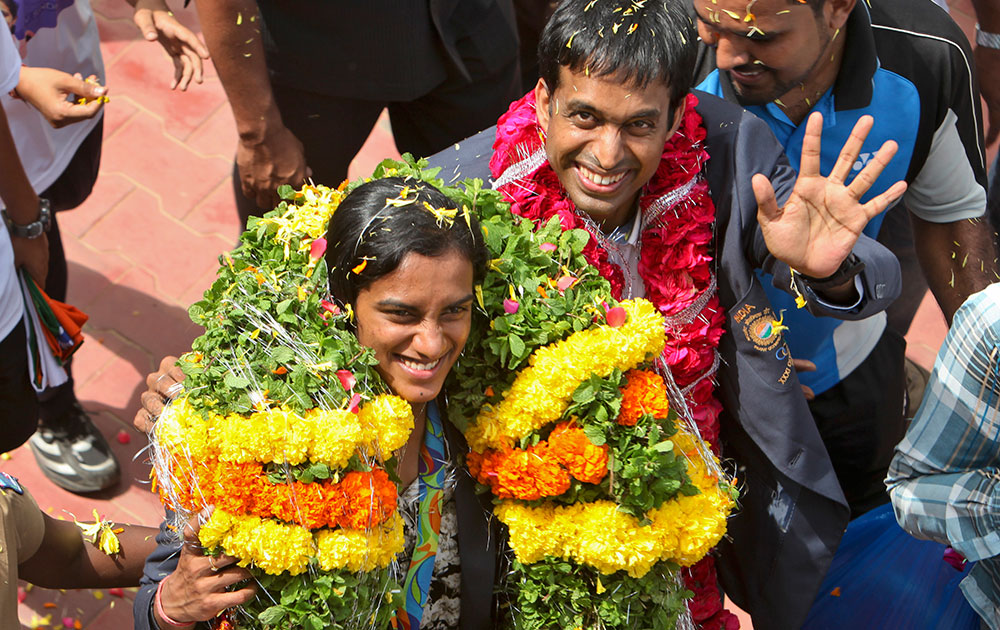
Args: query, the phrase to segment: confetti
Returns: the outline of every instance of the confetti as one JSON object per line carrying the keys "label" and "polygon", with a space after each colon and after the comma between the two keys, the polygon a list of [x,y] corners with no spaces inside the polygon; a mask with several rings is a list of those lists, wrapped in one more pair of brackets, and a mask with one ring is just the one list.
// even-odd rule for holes
{"label": "confetti", "polygon": [[841,588],[838,586],[833,589],[830,593],[832,596],[839,597],[841,596]]}

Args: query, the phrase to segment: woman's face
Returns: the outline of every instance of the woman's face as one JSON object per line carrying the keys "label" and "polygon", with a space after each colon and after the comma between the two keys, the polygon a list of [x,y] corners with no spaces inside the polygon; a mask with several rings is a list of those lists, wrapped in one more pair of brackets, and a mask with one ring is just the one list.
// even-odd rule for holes
{"label": "woman's face", "polygon": [[429,257],[414,253],[407,254],[395,271],[380,278],[358,293],[356,301],[357,335],[360,342],[374,350],[379,363],[378,371],[396,394],[411,402],[423,402],[433,399],[440,391],[447,375],[462,350],[470,332],[474,274],[472,263],[458,251],[450,250],[441,256]]}

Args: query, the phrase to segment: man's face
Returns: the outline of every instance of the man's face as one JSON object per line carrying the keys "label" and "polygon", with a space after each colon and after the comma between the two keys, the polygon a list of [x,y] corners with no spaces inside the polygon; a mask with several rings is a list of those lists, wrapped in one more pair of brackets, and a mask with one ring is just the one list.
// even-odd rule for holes
{"label": "man's face", "polygon": [[802,86],[830,67],[831,43],[837,28],[842,27],[850,10],[844,11],[847,3],[827,0],[819,16],[808,5],[786,0],[759,0],[749,3],[745,0],[692,0],[698,16],[698,31],[703,41],[716,49],[717,68],[730,73],[735,92],[743,105],[758,105],[773,101]]}
{"label": "man's face", "polygon": [[589,215],[607,231],[622,224],[627,218],[639,192],[656,171],[666,141],[675,131],[683,113],[679,111],[671,119],[669,87],[664,83],[654,82],[643,88],[621,83],[612,76],[606,77],[588,76],[585,72],[573,73],[565,66],[560,68],[559,85],[552,93],[541,79],[535,87],[537,119],[546,137],[545,145],[548,160],[576,207]]}

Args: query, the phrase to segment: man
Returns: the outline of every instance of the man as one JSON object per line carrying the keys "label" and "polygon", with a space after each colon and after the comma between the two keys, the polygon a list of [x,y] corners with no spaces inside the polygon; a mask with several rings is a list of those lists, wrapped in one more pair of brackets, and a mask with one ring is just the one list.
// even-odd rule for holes
{"label": "man", "polygon": [[793,357],[813,363],[816,370],[800,374],[800,381],[812,391],[810,407],[854,517],[888,500],[882,482],[893,450],[904,430],[904,333],[923,294],[916,259],[948,321],[965,298],[995,279],[996,266],[991,227],[979,218],[984,213],[986,181],[980,113],[971,53],[962,33],[944,12],[926,0],[882,0],[872,4],[850,0],[760,0],[748,3],[741,0],[693,1],[707,60],[717,66],[698,87],[741,104],[767,122],[795,164],[810,111],[824,113],[822,169],[825,173],[838,157],[834,149],[862,115],[874,115],[878,122],[853,168],[856,173],[883,139],[897,139],[901,152],[867,194],[874,195],[901,178],[911,184],[901,206],[875,218],[864,233],[881,238],[900,258],[904,281],[903,312],[888,325],[884,315],[851,323],[819,318],[798,310],[788,297],[770,288],[768,294],[774,307],[786,310],[787,338]]}
{"label": "man", "polygon": [[914,536],[949,544],[967,559],[978,563],[960,585],[967,600],[992,630],[1000,629],[1000,530],[997,523],[998,467],[1000,463],[1000,437],[997,430],[1000,413],[1000,284],[994,284],[969,298],[955,314],[952,326],[939,352],[923,403],[896,452],[886,481],[899,524]]}
{"label": "man", "polygon": [[[1,92],[0,100],[10,122],[11,132],[32,188],[48,203],[52,213],[44,221],[50,260],[46,277],[38,280],[54,300],[67,301],[68,269],[56,214],[78,207],[90,194],[99,170],[103,123],[104,70],[96,21],[88,0],[54,3],[37,0],[8,0],[9,25],[25,65],[16,90]],[[57,485],[73,492],[95,492],[117,484],[121,471],[109,445],[76,398],[70,364],[66,365],[69,381],[39,393],[39,416],[30,424],[39,428],[28,443],[44,474]],[[196,37],[173,17],[162,0],[130,0],[135,9],[134,18],[147,40],[158,39],[174,60],[176,71],[173,86],[185,89],[191,80],[201,81],[201,60],[208,54]],[[12,219],[14,225],[30,224]]]}
{"label": "man", "polygon": [[306,176],[334,186],[347,176],[348,167],[384,108],[388,109],[398,150],[426,156],[492,123],[519,91],[517,36],[512,0],[383,0],[320,2],[309,0],[214,0],[197,2],[203,32],[231,106],[239,135],[234,173],[236,203],[242,220],[275,207],[278,184],[300,185]]}
{"label": "man", "polygon": [[[684,400],[705,432],[711,429],[720,400],[722,454],[738,463],[736,473],[741,489],[741,510],[730,522],[731,541],[720,546],[723,582],[730,597],[753,614],[756,626],[764,628],[799,628],[848,520],[848,509],[815,426],[801,420],[809,413],[780,333],[781,319],[770,307],[754,268],[770,270],[775,286],[795,293],[816,313],[852,319],[870,316],[894,297],[896,264],[889,253],[865,235],[853,242],[866,220],[859,213],[857,177],[846,200],[842,180],[854,165],[866,128],[859,128],[843,147],[825,145],[821,150],[846,153],[825,181],[818,173],[820,119],[812,119],[802,153],[806,164],[797,183],[772,135],[759,120],[711,96],[697,93],[701,132],[684,122],[695,51],[693,28],[677,4],[564,1],[546,27],[539,50],[542,76],[534,92],[535,114],[516,104],[498,126],[491,174],[484,163],[494,136],[490,129],[431,159],[447,180],[454,176],[497,177],[493,185],[512,198],[514,211],[544,221],[548,215],[531,205],[548,180],[559,182],[550,204],[572,206],[558,215],[565,222],[580,217],[606,253],[608,276],[620,275],[623,295],[656,297],[683,284],[708,297],[717,286],[717,303],[709,297],[660,306],[667,315],[679,315],[677,306],[694,303],[710,326],[725,312],[717,362],[682,341],[696,332],[668,333],[668,346],[678,350],[665,358],[680,387],[689,389]],[[709,243],[715,280],[697,276],[704,270],[694,265],[686,277],[647,259],[652,247],[681,234],[657,234],[658,221],[671,221],[694,180],[707,182],[716,215],[702,242]],[[685,161],[691,174],[667,188],[662,201],[646,199],[673,159],[660,159],[679,128],[686,137],[703,137],[708,162]],[[825,243],[826,231],[847,218],[858,228],[835,254]],[[792,220],[814,202],[813,210],[852,207],[843,214],[799,223]],[[874,197],[882,207],[898,197],[903,187],[899,184]],[[718,388],[703,395],[711,374],[716,364]],[[808,257],[820,252],[829,256],[820,267]],[[869,170],[860,179],[870,184],[878,174]],[[537,125],[537,132],[520,134],[517,128]],[[787,220],[788,231],[780,236],[774,229]],[[783,206],[779,212],[768,178]],[[685,364],[694,355],[697,370]],[[689,265],[686,255],[676,265]]]}

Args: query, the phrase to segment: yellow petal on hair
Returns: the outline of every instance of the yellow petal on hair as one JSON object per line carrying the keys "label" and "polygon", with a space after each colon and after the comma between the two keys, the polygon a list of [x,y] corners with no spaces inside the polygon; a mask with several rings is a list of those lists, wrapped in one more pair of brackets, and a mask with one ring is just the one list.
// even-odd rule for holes
{"label": "yellow petal on hair", "polygon": [[364,259],[361,263],[353,268],[352,271],[355,274],[360,274],[366,268],[368,260]]}

